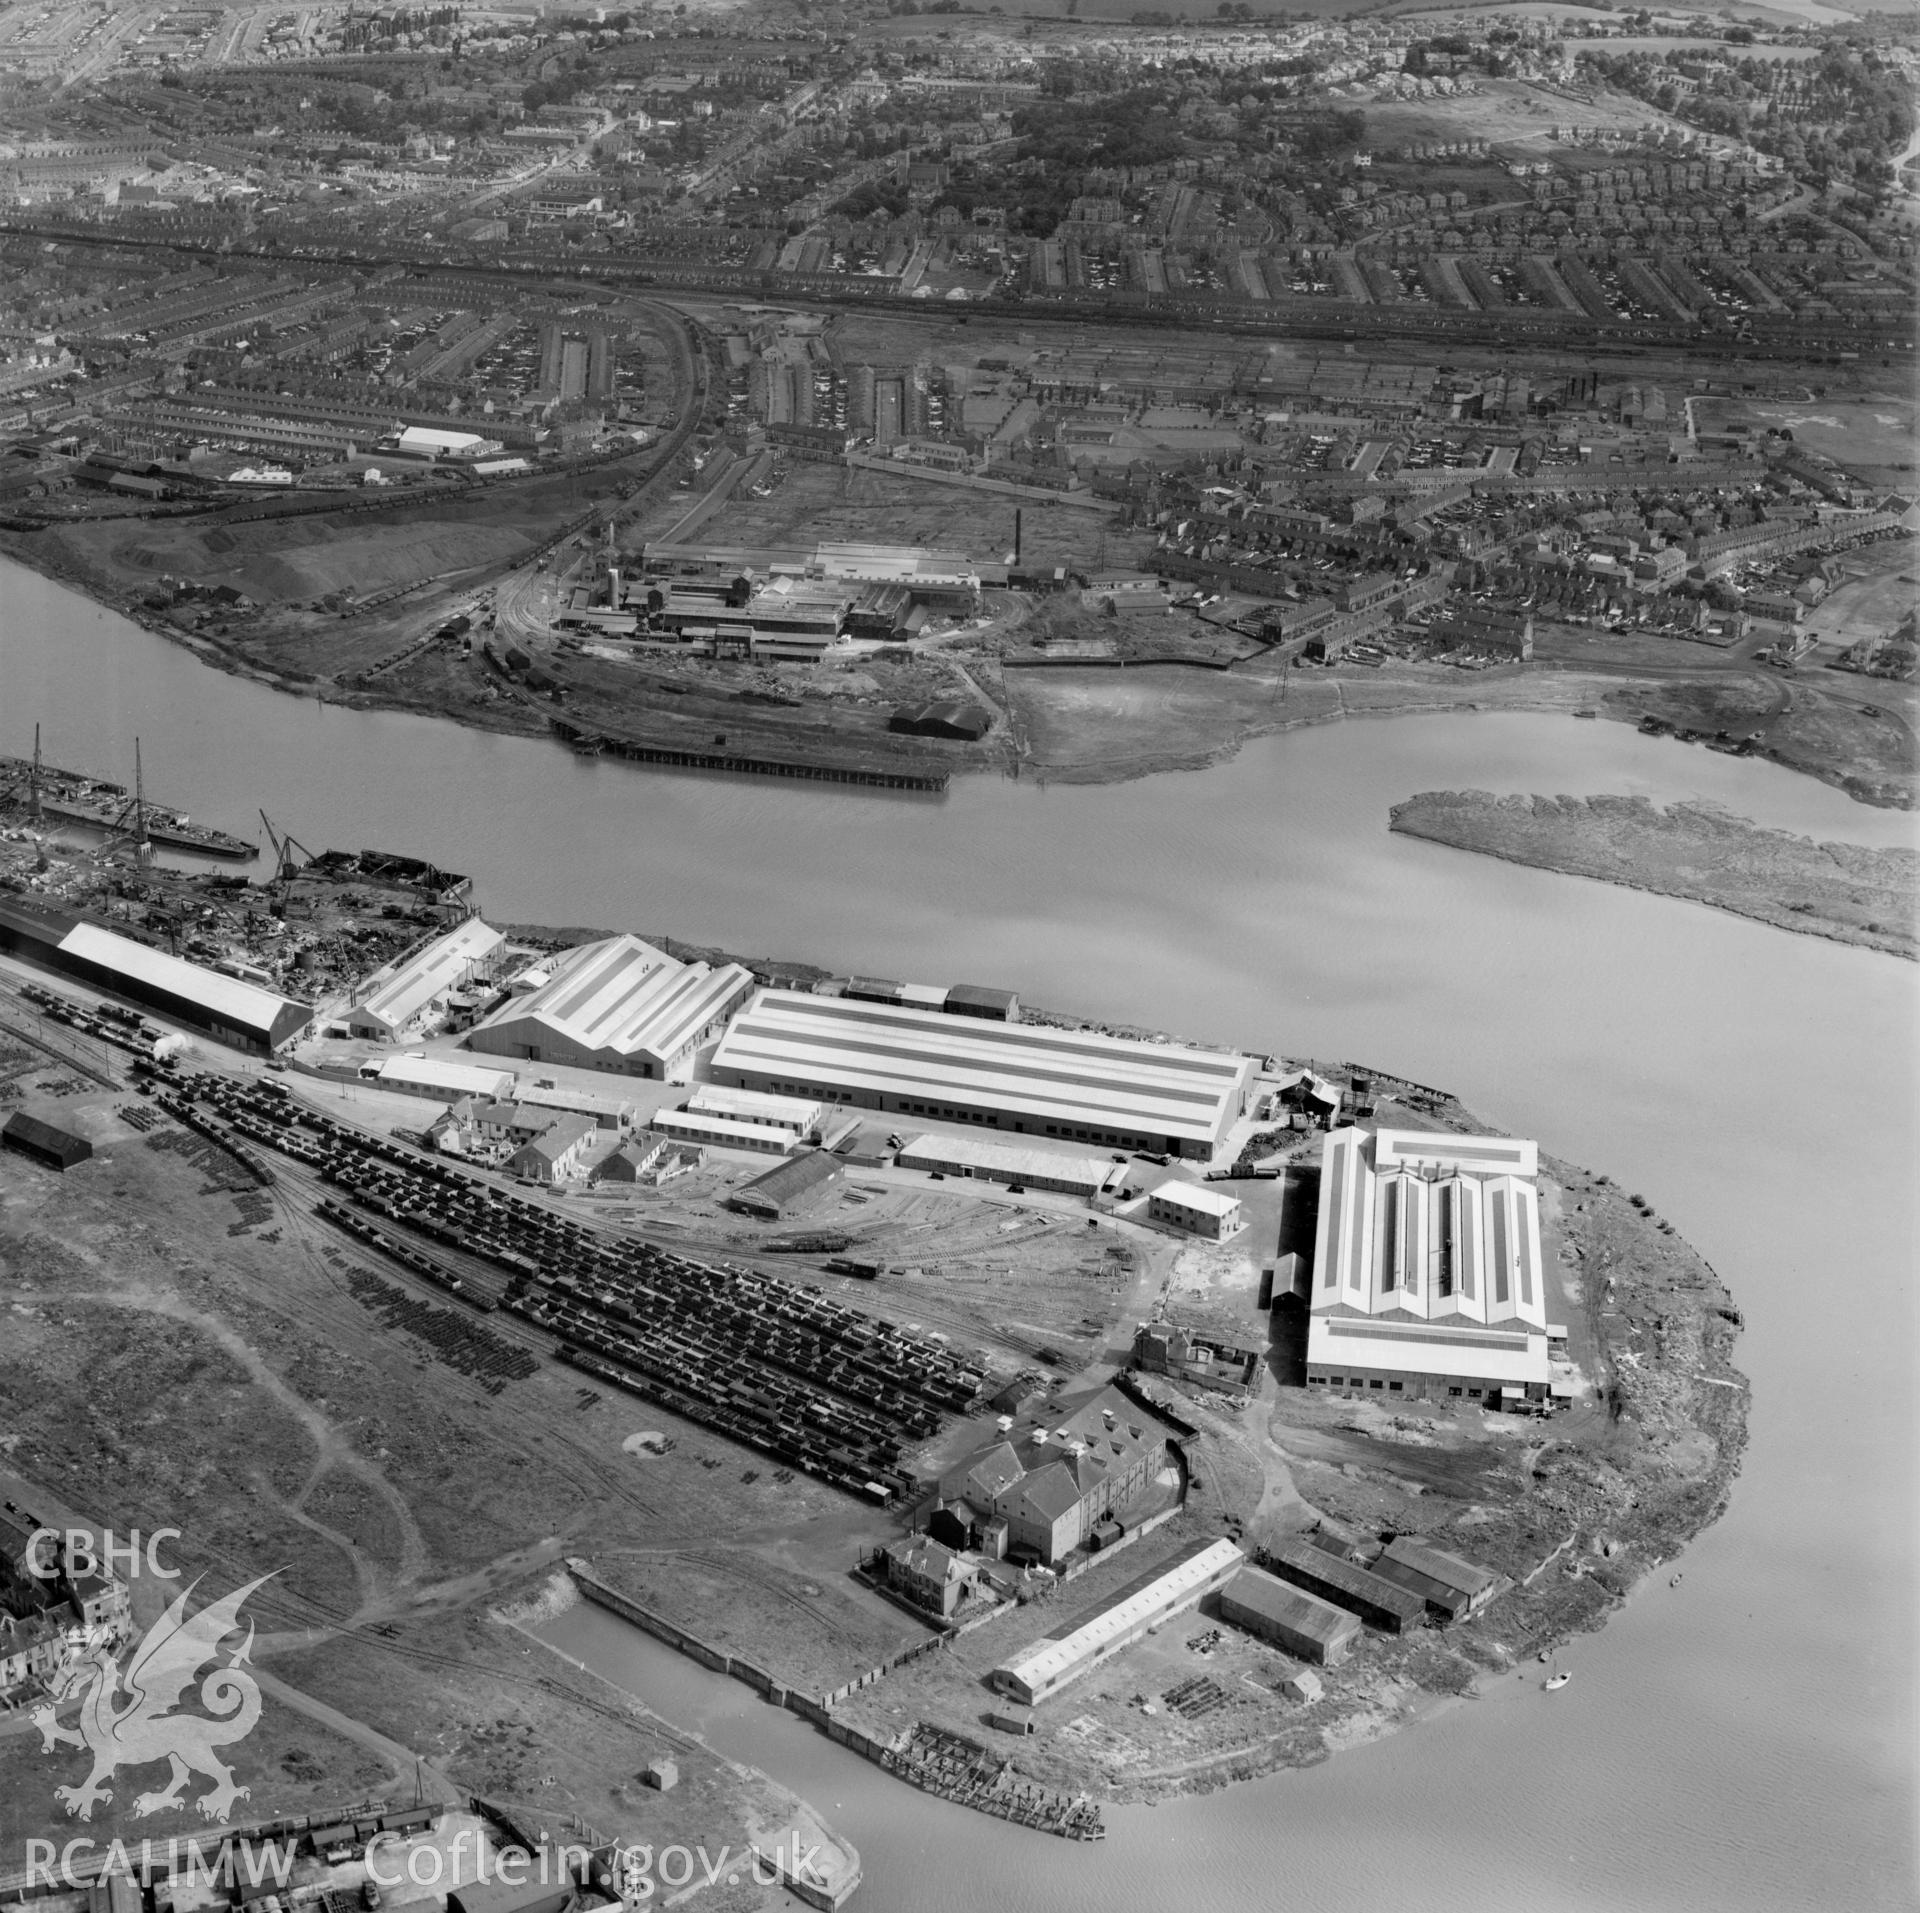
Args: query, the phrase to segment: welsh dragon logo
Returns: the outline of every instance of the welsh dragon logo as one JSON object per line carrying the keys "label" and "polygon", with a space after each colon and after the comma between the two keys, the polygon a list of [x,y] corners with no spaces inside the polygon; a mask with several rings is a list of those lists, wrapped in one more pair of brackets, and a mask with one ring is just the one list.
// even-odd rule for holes
{"label": "welsh dragon logo", "polygon": [[[92,1650],[69,1668],[52,1701],[37,1708],[32,1717],[48,1754],[66,1745],[91,1751],[94,1766],[82,1785],[57,1787],[55,1796],[73,1816],[91,1820],[94,1806],[114,1796],[104,1783],[120,1768],[168,1762],[171,1776],[166,1787],[138,1795],[132,1809],[140,1817],[183,1804],[183,1791],[196,1773],[214,1784],[193,1803],[205,1818],[221,1822],[250,1790],[235,1785],[231,1770],[216,1756],[215,1749],[243,1739],[260,1719],[260,1689],[246,1669],[254,1631],[249,1621],[245,1640],[199,1682],[199,1698],[208,1715],[174,1713],[201,1666],[218,1659],[221,1641],[238,1629],[239,1608],[271,1575],[259,1577],[188,1619],[186,1609],[197,1580],[182,1591],[136,1646],[123,1672],[106,1649]],[[78,1732],[57,1725],[56,1707],[79,1695]]]}

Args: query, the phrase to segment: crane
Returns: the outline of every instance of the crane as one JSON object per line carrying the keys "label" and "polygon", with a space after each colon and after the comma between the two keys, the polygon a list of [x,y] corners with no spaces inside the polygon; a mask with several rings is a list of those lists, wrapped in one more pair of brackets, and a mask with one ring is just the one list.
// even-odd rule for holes
{"label": "crane", "polygon": [[264,811],[260,810],[260,816],[274,854],[275,872],[269,886],[283,904],[289,887],[298,867],[293,860],[296,851],[309,862],[314,861],[314,854],[289,834],[277,831]]}

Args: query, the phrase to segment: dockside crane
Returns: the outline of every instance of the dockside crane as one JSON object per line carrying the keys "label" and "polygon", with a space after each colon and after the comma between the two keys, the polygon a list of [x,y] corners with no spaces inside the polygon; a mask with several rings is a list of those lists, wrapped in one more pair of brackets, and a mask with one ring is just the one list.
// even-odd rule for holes
{"label": "dockside crane", "polygon": [[314,854],[290,834],[278,831],[262,808],[259,813],[274,854],[275,873],[270,883],[270,889],[276,901],[284,906],[291,883],[299,868],[293,859],[296,851],[308,862],[314,861]]}
{"label": "dockside crane", "polygon": [[141,740],[136,736],[136,780],[134,796],[130,802],[122,806],[109,827],[109,843],[131,836],[137,860],[143,864],[151,862],[154,852],[148,828],[145,809]]}

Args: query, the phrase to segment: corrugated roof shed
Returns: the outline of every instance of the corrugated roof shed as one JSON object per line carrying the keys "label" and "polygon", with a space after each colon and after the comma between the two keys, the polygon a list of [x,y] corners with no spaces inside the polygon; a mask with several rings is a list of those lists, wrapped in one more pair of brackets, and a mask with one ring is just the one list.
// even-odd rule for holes
{"label": "corrugated roof shed", "polygon": [[790,1158],[741,1187],[730,1199],[730,1206],[777,1217],[786,1213],[843,1173],[843,1165],[837,1158],[824,1151],[810,1150]]}
{"label": "corrugated roof shed", "polygon": [[1365,1619],[1396,1632],[1425,1620],[1426,1604],[1422,1598],[1342,1558],[1316,1548],[1302,1538],[1292,1537],[1279,1540],[1263,1551],[1261,1564],[1276,1574],[1351,1609]]}
{"label": "corrugated roof shed", "polygon": [[7,1121],[0,1133],[0,1143],[62,1172],[92,1156],[92,1146],[89,1140],[18,1110]]}
{"label": "corrugated roof shed", "polygon": [[1407,1589],[1450,1618],[1457,1618],[1485,1602],[1493,1591],[1497,1578],[1488,1570],[1451,1553],[1428,1546],[1408,1537],[1400,1537],[1390,1543],[1373,1565],[1373,1573]]}
{"label": "corrugated roof shed", "polygon": [[1258,1568],[1250,1566],[1238,1572],[1221,1592],[1220,1606],[1223,1617],[1254,1632],[1277,1639],[1281,1645],[1314,1660],[1338,1661],[1362,1631],[1358,1616]]}
{"label": "corrugated roof shed", "polygon": [[263,1049],[276,1048],[311,1023],[311,1008],[244,981],[218,973],[63,913],[0,904],[0,948],[150,1007],[226,1041]]}
{"label": "corrugated roof shed", "polygon": [[953,985],[947,990],[944,1007],[950,1013],[979,1016],[994,1020],[1013,1021],[1018,1018],[1018,998],[1015,992],[999,988],[962,983]]}
{"label": "corrugated roof shed", "polygon": [[940,1116],[955,1106],[1033,1134],[1053,1133],[1077,1140],[1150,1142],[1186,1154],[1210,1154],[1244,1104],[1253,1064],[1245,1056],[1104,1035],[1096,1031],[1010,1023],[859,1001],[762,989],[735,1018],[711,1061],[713,1079],[753,1087],[799,1084],[808,1094],[829,1088],[896,1113]]}

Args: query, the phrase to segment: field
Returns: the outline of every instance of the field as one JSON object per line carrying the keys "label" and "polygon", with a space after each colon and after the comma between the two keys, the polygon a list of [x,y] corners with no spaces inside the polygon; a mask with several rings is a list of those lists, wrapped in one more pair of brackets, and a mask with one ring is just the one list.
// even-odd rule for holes
{"label": "field", "polygon": [[1803,402],[1744,400],[1709,401],[1695,408],[1705,416],[1711,407],[1730,423],[1792,431],[1796,443],[1830,459],[1872,484],[1912,488],[1920,413],[1911,397],[1872,395],[1858,399],[1838,396],[1810,398]]}
{"label": "field", "polygon": [[[1497,147],[1525,146],[1546,150],[1550,128],[1576,125],[1622,130],[1638,127],[1663,128],[1675,124],[1666,115],[1630,96],[1602,88],[1591,89],[1590,100],[1525,81],[1481,80],[1474,94],[1455,98],[1368,101],[1364,107],[1369,142],[1382,151],[1410,143],[1483,140]],[[1437,183],[1449,183],[1450,173]]]}
{"label": "field", "polygon": [[221,517],[67,522],[47,535],[66,568],[82,572],[96,587],[136,596],[157,587],[163,575],[208,585],[228,584],[262,607],[279,608],[349,589],[364,595],[383,588],[498,564],[529,548],[545,530],[582,506],[562,487],[529,487],[399,506],[373,517],[329,513],[224,523]]}
{"label": "field", "polygon": [[1023,515],[1023,562],[1030,566],[1069,566],[1085,569],[1132,566],[1151,544],[1151,537],[1112,530],[1102,515],[1084,509],[984,493],[869,471],[796,460],[779,486],[765,500],[736,495],[701,528],[701,541],[722,544],[810,545],[816,542],[881,540],[964,552],[977,562],[999,562],[1012,552],[1015,508]]}

